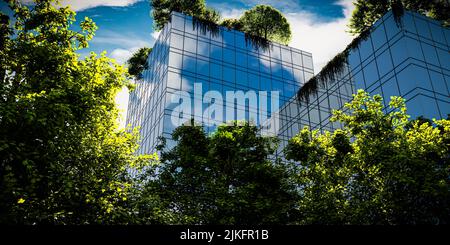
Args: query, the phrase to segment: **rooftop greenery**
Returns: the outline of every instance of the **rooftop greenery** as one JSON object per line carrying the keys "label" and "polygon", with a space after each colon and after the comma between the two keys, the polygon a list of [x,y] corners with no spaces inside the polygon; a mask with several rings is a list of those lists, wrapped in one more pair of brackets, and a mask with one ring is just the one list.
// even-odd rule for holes
{"label": "rooftop greenery", "polygon": [[[344,50],[338,54],[324,66],[320,72],[309,80],[301,87],[297,93],[297,99],[301,102],[305,102],[308,104],[311,96],[316,96],[319,89],[324,88],[329,84],[336,82],[345,70],[345,69],[348,64],[348,58],[351,51],[358,48],[363,41],[367,40],[372,30],[371,28],[367,28],[362,31]],[[396,21],[397,25],[402,26],[401,19],[404,13],[404,9],[400,2],[392,1],[390,8],[392,11],[395,22]]]}
{"label": "rooftop greenery", "polygon": [[[349,225],[450,224],[450,160],[449,156],[450,120],[409,120],[404,98],[391,97],[389,114],[384,111],[384,103],[380,95],[371,96],[360,90],[343,110],[334,111],[331,121],[342,123],[343,127],[333,132],[304,129],[290,140],[284,151],[286,158],[294,162],[285,162],[275,153],[280,146],[277,138],[261,136],[258,129],[248,123],[236,122],[227,126],[221,126],[212,134],[207,134],[201,126],[182,126],[173,131],[171,143],[159,145],[160,155],[138,155],[138,128],[132,134],[118,128],[118,110],[115,103],[116,94],[125,86],[130,86],[126,69],[105,55],[92,53],[83,59],[77,52],[87,47],[97,28],[90,18],[76,23],[75,12],[68,7],[56,8],[53,0],[36,0],[32,7],[22,6],[19,0],[7,0],[8,5],[15,17],[13,21],[0,12],[0,131],[0,224],[19,225],[75,225],[112,224],[133,225],[137,224],[242,225],[331,224]],[[75,32],[72,28],[81,28],[81,33]]]}
{"label": "rooftop greenery", "polygon": [[398,26],[402,25],[401,20],[405,9],[420,13],[437,20],[441,21],[444,26],[448,26],[450,22],[450,11],[448,1],[396,0],[358,0],[354,2],[355,8],[349,25],[350,33],[358,35],[344,50],[333,58],[319,73],[304,84],[297,93],[297,99],[301,102],[309,103],[310,97],[317,95],[318,88],[325,88],[327,84],[335,82],[345,69],[348,64],[348,56],[351,51],[358,48],[362,42],[368,38],[372,30],[373,24],[387,12],[392,10],[393,17]]}
{"label": "rooftop greenery", "polygon": [[142,47],[133,54],[127,61],[129,74],[133,76],[137,79],[141,79],[143,71],[149,68],[148,60],[148,56],[152,50],[152,48],[144,47]]}
{"label": "rooftop greenery", "polygon": [[238,19],[228,19],[222,20],[219,12],[211,8],[207,7],[204,0],[177,0],[173,1],[163,0],[152,0],[150,4],[153,10],[152,15],[155,21],[155,28],[160,31],[165,24],[171,21],[170,14],[175,11],[193,17],[193,27],[205,33],[208,31],[215,35],[219,35],[220,31],[219,27],[221,26],[240,31],[245,33],[247,43],[251,44],[256,47],[264,49],[269,48],[272,41],[278,42],[286,45],[290,42],[292,33],[291,34],[290,26],[287,20],[280,11],[268,5],[257,5],[253,8],[247,11]]}
{"label": "rooftop greenery", "polygon": [[[279,42],[283,44],[288,44],[292,35],[289,24],[287,20],[280,11],[268,5],[258,5],[244,13],[240,19],[228,19],[222,20],[219,12],[212,8],[207,7],[204,0],[152,0],[150,3],[153,10],[152,15],[155,21],[155,29],[160,30],[171,21],[171,16],[172,12],[178,12],[187,15],[192,16],[192,24],[194,29],[198,30],[203,34],[210,33],[214,37],[220,36],[220,27],[224,27],[240,31],[245,34],[246,45],[250,45],[258,49],[267,50],[271,48],[273,41]],[[127,62],[131,74],[137,79],[141,79],[143,70],[148,68],[148,64],[146,60],[151,51],[147,49],[141,48],[133,54],[133,55]]]}

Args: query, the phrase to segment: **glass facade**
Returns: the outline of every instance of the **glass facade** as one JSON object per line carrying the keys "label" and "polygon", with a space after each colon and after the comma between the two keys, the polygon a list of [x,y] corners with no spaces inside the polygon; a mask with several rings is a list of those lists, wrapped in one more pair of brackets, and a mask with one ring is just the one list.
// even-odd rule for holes
{"label": "glass facade", "polygon": [[345,103],[350,101],[354,93],[359,89],[363,89],[373,95],[378,94],[383,96],[386,111],[391,96],[401,96],[405,98],[408,111],[412,119],[422,116],[429,118],[446,118],[450,112],[450,48],[450,31],[438,22],[416,13],[406,11],[399,26],[395,21],[391,11],[375,23],[368,38],[361,43],[359,47],[351,51],[348,57],[348,65],[343,73],[339,74],[339,78],[318,91],[317,95],[311,97],[310,103],[300,103],[295,97],[282,107],[279,114],[281,118],[278,136],[283,140],[279,150],[279,154],[291,137],[298,133],[301,128],[308,126],[313,129],[333,130],[341,126],[337,123],[333,123],[329,121],[332,109],[341,109]]}
{"label": "glass facade", "polygon": [[[150,68],[143,73],[143,79],[137,82],[136,89],[130,93],[130,97],[127,118],[127,124],[134,128],[139,126],[141,138],[141,147],[138,154],[154,152],[160,136],[165,137],[170,148],[174,143],[169,138],[176,126],[173,122],[173,116],[182,101],[190,101],[190,115],[179,115],[180,121],[184,118],[192,118],[198,123],[205,124],[205,129],[208,133],[213,132],[218,124],[225,122],[226,115],[220,116],[216,115],[205,117],[209,107],[213,104],[223,107],[225,102],[208,97],[208,92],[217,91],[224,96],[229,91],[256,92],[258,102],[256,106],[249,101],[244,105],[233,104],[238,115],[240,110],[246,119],[260,125],[263,121],[250,116],[262,112],[261,107],[262,96],[271,97],[270,91],[279,91],[279,105],[282,106],[292,99],[298,90],[307,80],[313,76],[313,63],[311,54],[297,49],[275,43],[268,49],[257,48],[246,40],[244,33],[220,27],[218,33],[207,31],[197,28],[190,16],[174,13],[171,21],[162,31],[149,57]],[[181,97],[178,101],[173,102],[174,95],[184,90],[186,98]],[[197,101],[194,93],[198,93],[199,83],[202,100]],[[267,117],[272,117],[270,102],[267,106]],[[205,113],[193,113],[200,108]],[[257,93],[260,91],[266,91],[268,95]]]}

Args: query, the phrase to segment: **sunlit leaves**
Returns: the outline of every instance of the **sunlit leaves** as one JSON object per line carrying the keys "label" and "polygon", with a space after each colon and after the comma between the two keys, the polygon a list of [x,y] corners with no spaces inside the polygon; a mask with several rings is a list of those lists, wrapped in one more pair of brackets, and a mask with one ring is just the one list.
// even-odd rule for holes
{"label": "sunlit leaves", "polygon": [[297,181],[301,189],[300,209],[304,217],[299,223],[340,224],[433,224],[449,222],[450,184],[448,180],[450,175],[449,160],[449,120],[434,120],[433,125],[425,120],[409,121],[404,99],[397,97],[391,97],[389,113],[384,113],[381,96],[376,95],[372,97],[360,89],[351,102],[345,105],[346,111],[334,111],[333,121],[343,122],[344,129],[321,133],[305,128],[296,136],[290,140],[286,150],[286,158],[298,161],[300,165]]}
{"label": "sunlit leaves", "polygon": [[173,138],[177,143],[173,148],[163,151],[158,171],[160,173],[154,181],[150,181],[146,187],[148,192],[158,194],[166,209],[175,210],[170,223],[181,224],[284,224],[294,221],[297,213],[295,207],[296,196],[295,187],[290,181],[290,165],[281,164],[277,161],[271,162],[269,157],[277,147],[277,139],[258,136],[257,128],[246,123],[236,123],[226,126],[219,126],[216,132],[211,135],[207,135],[200,126],[181,126],[174,131]]}
{"label": "sunlit leaves", "polygon": [[129,84],[126,68],[118,64],[103,53],[99,55],[92,53],[82,60],[76,51],[87,46],[97,28],[91,19],[86,18],[81,22],[79,27],[75,27],[75,12],[66,7],[62,8],[56,7],[53,1],[42,0],[31,6],[24,6],[15,1],[8,1],[10,8],[15,14],[15,23],[11,33],[6,36],[7,43],[6,48],[2,50],[1,64],[5,77],[0,82],[0,223],[38,224],[43,223],[72,224],[113,223],[131,223],[136,218],[130,210],[124,208],[130,206],[129,200],[133,198],[140,183],[130,175],[141,172],[157,161],[157,156],[138,156],[134,154],[137,148],[138,135],[118,128],[118,111],[115,105],[116,94],[125,86]]}

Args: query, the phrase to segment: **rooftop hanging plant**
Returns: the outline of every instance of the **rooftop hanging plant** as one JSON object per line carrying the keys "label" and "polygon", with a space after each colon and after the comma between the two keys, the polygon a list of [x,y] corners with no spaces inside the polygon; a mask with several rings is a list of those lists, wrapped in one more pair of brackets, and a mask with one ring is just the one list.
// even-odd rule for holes
{"label": "rooftop hanging plant", "polygon": [[337,55],[325,65],[322,69],[317,75],[313,77],[304,84],[297,93],[297,98],[300,102],[304,102],[309,103],[310,96],[316,95],[318,89],[326,87],[326,84],[330,84],[336,81],[340,75],[344,72],[346,67],[348,63],[348,57],[351,50],[358,48],[362,41],[366,40],[370,34],[370,30],[367,30],[362,33],[349,44],[346,49]]}
{"label": "rooftop hanging plant", "polygon": [[[404,6],[400,0],[370,0],[366,1],[355,1],[356,8],[349,26],[352,27],[351,33],[355,34],[359,34],[342,52],[337,55],[330,61],[324,67],[319,73],[304,84],[297,93],[297,99],[301,102],[309,103],[310,97],[316,95],[319,88],[325,88],[327,84],[334,83],[343,72],[348,64],[348,57],[350,52],[355,49],[359,48],[360,44],[368,38],[372,30],[372,26],[374,22],[384,15],[387,11],[392,10],[393,16],[396,23],[400,26],[401,24],[401,19],[404,13]],[[380,16],[374,20],[372,18],[369,26],[367,23],[358,25],[355,23],[355,19],[359,18],[361,14],[371,16]],[[373,10],[370,15],[366,12],[371,8]],[[359,28],[355,28],[356,25]]]}
{"label": "rooftop hanging plant", "polygon": [[210,32],[213,37],[217,37],[220,33],[220,27],[218,23],[220,19],[220,14],[216,11],[213,9],[207,9],[205,13],[199,16],[192,16],[192,23],[194,30],[197,29],[204,35],[208,32]]}
{"label": "rooftop hanging plant", "polygon": [[267,5],[258,5],[244,13],[240,19],[227,19],[221,22],[220,14],[214,9],[206,7],[204,0],[151,0],[152,14],[155,21],[155,29],[161,30],[165,24],[171,21],[171,13],[175,11],[193,17],[193,28],[200,30],[204,34],[209,31],[214,37],[220,34],[220,26],[222,26],[244,32],[247,44],[251,44],[257,48],[267,49],[271,47],[271,41],[279,42],[283,44],[288,44],[291,38],[291,31],[290,26],[287,20],[279,10]]}

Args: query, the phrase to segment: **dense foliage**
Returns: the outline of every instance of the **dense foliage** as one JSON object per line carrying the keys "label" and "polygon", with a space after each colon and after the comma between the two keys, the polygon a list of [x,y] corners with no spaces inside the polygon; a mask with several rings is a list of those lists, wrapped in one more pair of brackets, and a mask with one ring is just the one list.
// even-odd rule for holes
{"label": "dense foliage", "polygon": [[88,46],[88,41],[93,37],[96,26],[89,18],[84,19],[78,28],[74,28],[75,13],[68,8],[54,8],[54,1],[40,0],[31,7],[21,5],[19,1],[9,0],[8,4],[14,14],[14,24],[10,24],[9,18],[5,14],[1,15],[1,29],[9,32],[2,32],[0,70],[1,74],[0,87],[0,223],[40,224],[44,223],[59,224],[124,223],[129,222],[130,212],[126,208],[131,189],[135,183],[130,177],[127,170],[144,166],[151,162],[152,156],[137,156],[133,154],[137,146],[137,136],[118,129],[118,111],[115,105],[115,96],[122,87],[128,85],[126,70],[103,54],[99,56],[92,53],[82,61],[76,51]]}
{"label": "dense foliage", "polygon": [[149,68],[148,60],[148,57],[152,50],[152,48],[144,47],[136,51],[127,61],[128,69],[128,73],[133,76],[137,79],[141,79],[143,71]]}
{"label": "dense foliage", "polygon": [[220,15],[218,12],[211,8],[206,7],[205,0],[151,0],[150,3],[152,10],[152,14],[155,24],[156,30],[161,30],[164,26],[164,25],[170,21],[170,16],[173,11],[196,17],[202,20],[211,22],[218,23],[220,19]]}
{"label": "dense foliage", "polygon": [[[200,126],[183,126],[176,129],[172,135],[175,145],[160,144],[161,162],[157,164],[157,156],[136,155],[138,135],[118,129],[118,112],[114,102],[115,96],[122,87],[129,85],[126,69],[107,57],[93,53],[81,60],[76,51],[86,48],[96,29],[95,24],[88,17],[75,28],[75,13],[68,8],[56,8],[53,1],[41,0],[31,7],[25,7],[15,0],[8,0],[8,4],[14,14],[14,20],[0,12],[0,223],[19,224],[448,224],[450,217],[450,167],[449,163],[450,121],[421,119],[409,121],[403,98],[393,97],[385,114],[380,95],[372,97],[360,90],[344,111],[335,111],[332,120],[342,122],[344,126],[340,131],[319,133],[305,128],[291,140],[285,150],[286,157],[293,162],[282,162],[274,155],[278,139],[259,136],[257,128],[246,123],[219,126],[215,133],[207,135]],[[146,66],[144,62],[148,49],[135,57],[137,66]],[[229,20],[229,26],[240,26],[239,22]]]}
{"label": "dense foliage", "polygon": [[219,24],[221,25],[228,28],[229,29],[241,30],[242,28],[242,24],[239,19],[229,18],[230,19],[225,19]]}
{"label": "dense foliage", "polygon": [[286,44],[290,42],[292,35],[289,22],[287,20],[280,11],[268,5],[258,5],[253,8],[245,12],[239,20],[241,29],[239,29],[248,34],[265,38],[265,39]]}
{"label": "dense foliage", "polygon": [[380,18],[389,10],[395,8],[403,8],[417,12],[437,20],[442,21],[444,25],[448,26],[450,23],[450,4],[448,0],[358,0],[354,1],[355,9],[350,20],[349,28],[351,33],[355,34],[359,34],[367,30]]}
{"label": "dense foliage", "polygon": [[295,204],[298,196],[290,179],[291,174],[289,165],[269,160],[269,156],[273,153],[276,146],[276,139],[258,136],[258,129],[246,123],[242,125],[236,123],[231,126],[220,126],[213,135],[208,136],[200,126],[181,126],[174,131],[173,138],[177,143],[173,148],[162,152],[158,180],[150,182],[147,187],[150,193],[157,193],[167,208],[174,211],[174,223],[189,224],[285,224],[295,220],[296,214]]}
{"label": "dense foliage", "polygon": [[280,11],[268,5],[257,5],[253,8],[245,12],[240,19],[229,19],[221,20],[220,14],[215,10],[206,6],[204,0],[178,0],[174,1],[168,0],[152,0],[151,3],[152,11],[152,15],[154,19],[156,28],[159,30],[163,28],[166,23],[170,21],[170,15],[172,11],[178,12],[195,17],[199,20],[215,24],[219,24],[226,27],[244,32],[249,35],[256,38],[259,37],[268,40],[278,42],[285,44],[289,43],[292,35],[289,23]]}
{"label": "dense foliage", "polygon": [[450,163],[449,159],[450,127],[450,120],[434,120],[432,124],[423,119],[412,122],[408,121],[404,100],[398,97],[392,97],[390,104],[390,113],[384,114],[381,96],[376,95],[372,98],[360,90],[352,102],[345,106],[350,112],[335,111],[333,119],[343,123],[344,129],[321,134],[317,131],[311,131],[306,127],[289,142],[286,152],[287,158],[297,161],[301,164],[297,182],[302,188],[299,204],[302,224],[448,224],[450,220]]}

